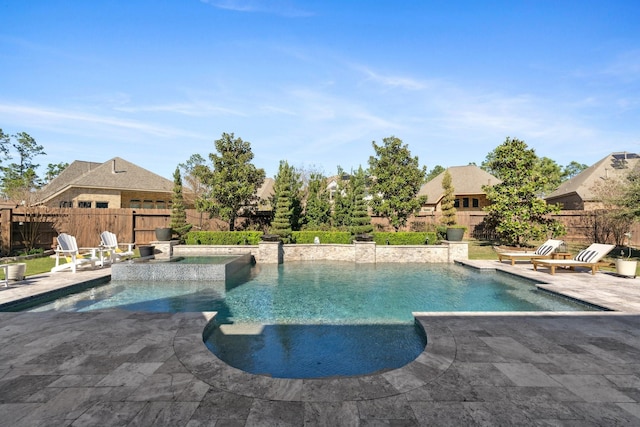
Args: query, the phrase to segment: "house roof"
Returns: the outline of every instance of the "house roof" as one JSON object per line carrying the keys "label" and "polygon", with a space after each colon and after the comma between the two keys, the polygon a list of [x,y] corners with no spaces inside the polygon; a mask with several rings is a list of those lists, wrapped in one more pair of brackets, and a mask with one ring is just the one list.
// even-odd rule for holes
{"label": "house roof", "polygon": [[546,198],[548,202],[558,198],[572,194],[577,194],[584,201],[592,201],[597,197],[594,191],[596,183],[606,179],[616,178],[623,179],[632,171],[640,168],[640,155],[632,153],[622,152],[610,154],[596,163],[570,179],[561,184],[556,190],[549,194]]}
{"label": "house roof", "polygon": [[[486,194],[481,186],[488,185],[496,185],[502,182],[502,181],[479,167],[475,165],[468,165],[466,166],[454,166],[447,169],[451,175],[452,183],[455,195],[469,195]],[[444,195],[444,191],[442,187],[444,172],[443,172],[422,186],[418,193],[418,196],[427,196],[427,204],[434,205],[438,203]]]}
{"label": "house roof", "polygon": [[42,203],[70,188],[90,188],[132,191],[163,192],[171,193],[173,189],[173,181],[167,179],[123,159],[118,156],[103,163],[99,163],[83,161],[74,161],[54,179],[40,190],[40,199]]}
{"label": "house roof", "polygon": [[265,178],[263,183],[258,189],[256,194],[259,200],[269,200],[274,194],[274,190],[275,180],[272,178]]}

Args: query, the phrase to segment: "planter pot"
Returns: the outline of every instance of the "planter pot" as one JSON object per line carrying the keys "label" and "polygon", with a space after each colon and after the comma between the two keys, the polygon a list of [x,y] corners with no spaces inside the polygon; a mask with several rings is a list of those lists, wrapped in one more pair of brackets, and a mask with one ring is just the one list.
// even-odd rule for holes
{"label": "planter pot", "polygon": [[23,280],[25,276],[26,270],[26,263],[17,263],[15,264],[9,264],[7,276],[7,280],[19,281]]}
{"label": "planter pot", "polygon": [[450,241],[462,241],[464,235],[465,229],[463,228],[447,228],[446,231],[447,240]]}
{"label": "planter pot", "polygon": [[373,236],[368,234],[357,234],[359,235],[355,235],[355,241],[364,242],[369,242],[373,241]]}
{"label": "planter pot", "polygon": [[154,255],[155,246],[149,245],[138,246],[141,258],[150,257]]}
{"label": "planter pot", "polygon": [[172,229],[170,228],[156,228],[155,231],[156,239],[159,241],[170,241],[172,237]]}
{"label": "planter pot", "polygon": [[261,241],[272,242],[278,242],[282,240],[280,236],[275,234],[265,234],[261,235]]}
{"label": "planter pot", "polygon": [[617,259],[616,262],[616,270],[617,274],[624,276],[631,277],[635,277],[636,275],[637,261],[633,260]]}

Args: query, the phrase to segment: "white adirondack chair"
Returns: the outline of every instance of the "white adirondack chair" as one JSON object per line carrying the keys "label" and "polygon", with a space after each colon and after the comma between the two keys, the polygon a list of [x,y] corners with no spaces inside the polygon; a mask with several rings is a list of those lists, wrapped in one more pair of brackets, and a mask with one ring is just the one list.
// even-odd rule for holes
{"label": "white adirondack chair", "polygon": [[[109,231],[105,231],[101,233],[101,246],[109,251],[110,259],[112,263],[134,255],[133,247],[133,243],[118,244],[117,237],[115,234]],[[127,250],[124,250],[119,246],[127,246]]]}
{"label": "white adirondack chair", "polygon": [[[95,251],[89,253],[81,254],[77,245],[76,238],[63,232],[57,238],[58,245],[55,251],[56,257],[56,261],[55,265],[51,270],[51,272],[57,272],[66,270],[70,270],[74,273],[76,273],[78,267],[90,265],[93,268],[95,268],[95,264],[98,259],[95,255]],[[66,259],[66,263],[62,264],[60,262],[61,257]]]}

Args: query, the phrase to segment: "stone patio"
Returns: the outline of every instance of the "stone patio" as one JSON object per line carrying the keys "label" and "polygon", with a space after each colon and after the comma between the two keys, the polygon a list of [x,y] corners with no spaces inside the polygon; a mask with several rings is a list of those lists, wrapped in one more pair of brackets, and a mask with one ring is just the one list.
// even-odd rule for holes
{"label": "stone patio", "polygon": [[[415,313],[428,336],[427,348],[414,362],[395,370],[359,377],[319,379],[278,379],[248,374],[226,365],[207,350],[202,341],[202,332],[213,313],[142,313],[118,311],[79,313],[0,313],[0,425],[15,426],[275,426],[281,426],[548,425],[640,425],[640,279],[619,278],[611,274],[559,271],[554,277],[546,272],[534,272],[529,263],[511,266],[493,261],[468,261],[469,266],[481,269],[501,269],[540,281],[543,288],[616,311],[565,313]],[[90,280],[105,280],[109,275],[109,268],[75,274],[61,273],[27,278],[26,282],[0,289],[0,305]]]}

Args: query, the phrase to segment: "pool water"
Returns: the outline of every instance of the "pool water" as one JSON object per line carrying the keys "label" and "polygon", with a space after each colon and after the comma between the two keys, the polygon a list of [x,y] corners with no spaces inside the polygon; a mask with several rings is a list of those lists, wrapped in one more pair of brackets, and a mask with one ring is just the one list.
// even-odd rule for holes
{"label": "pool water", "polygon": [[533,283],[506,274],[482,272],[460,266],[447,264],[363,264],[327,262],[289,262],[281,265],[256,265],[222,282],[140,282],[112,283],[55,301],[34,310],[83,311],[114,308],[128,310],[154,312],[217,311],[216,322],[205,334],[205,343],[212,352],[232,366],[253,373],[285,378],[309,378],[339,375],[359,375],[400,367],[415,359],[424,349],[426,339],[421,329],[415,325],[412,311],[579,311],[591,310],[587,306],[537,290]]}

